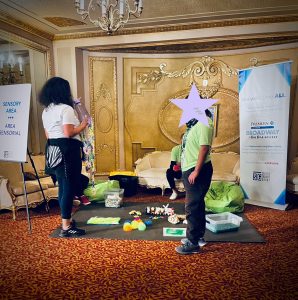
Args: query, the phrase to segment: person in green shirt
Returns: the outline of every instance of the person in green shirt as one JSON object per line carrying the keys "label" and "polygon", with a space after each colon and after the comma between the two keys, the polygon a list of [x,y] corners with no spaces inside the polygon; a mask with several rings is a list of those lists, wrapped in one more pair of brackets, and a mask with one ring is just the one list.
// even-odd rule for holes
{"label": "person in green shirt", "polygon": [[205,212],[205,205],[204,198],[210,186],[213,170],[210,154],[213,137],[213,124],[210,111],[206,110],[205,112],[208,118],[209,127],[194,119],[190,120],[187,124],[187,129],[182,141],[182,154],[181,158],[182,172],[182,176],[186,192],[185,209],[187,224],[186,238],[181,240],[181,245],[175,248],[179,254],[189,254],[198,253],[200,250],[200,241],[202,241],[204,236],[206,227]]}
{"label": "person in green shirt", "polygon": [[178,190],[176,189],[175,180],[175,179],[179,179],[182,177],[181,164],[181,144],[172,148],[171,153],[171,160],[170,167],[167,169],[166,174],[167,179],[171,189],[172,189],[172,193],[170,197],[169,198],[170,200],[174,200],[178,198],[179,194]]}

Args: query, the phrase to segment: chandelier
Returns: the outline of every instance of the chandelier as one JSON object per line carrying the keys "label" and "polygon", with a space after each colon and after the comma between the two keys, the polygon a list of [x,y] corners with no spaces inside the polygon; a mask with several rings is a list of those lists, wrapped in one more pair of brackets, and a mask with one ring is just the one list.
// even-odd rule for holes
{"label": "chandelier", "polygon": [[141,15],[143,8],[143,0],[134,0],[134,8],[129,4],[129,0],[89,0],[89,4],[86,6],[84,0],[74,0],[74,4],[78,14],[81,15],[84,20],[88,17],[91,23],[105,31],[110,35],[117,30],[122,27],[127,23],[131,16],[138,17]]}
{"label": "chandelier", "polygon": [[8,53],[8,55],[6,59],[4,54],[0,54],[0,85],[7,85],[19,83],[22,81],[22,77],[24,76],[23,71],[23,58],[20,56],[16,59],[13,53]]}

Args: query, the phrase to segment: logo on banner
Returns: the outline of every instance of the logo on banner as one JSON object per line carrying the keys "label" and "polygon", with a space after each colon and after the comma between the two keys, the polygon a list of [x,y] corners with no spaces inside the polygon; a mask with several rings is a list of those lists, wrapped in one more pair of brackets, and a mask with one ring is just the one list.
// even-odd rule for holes
{"label": "logo on banner", "polygon": [[253,171],[253,180],[256,181],[265,182],[263,181],[269,182],[270,180],[270,173],[268,172]]}
{"label": "logo on banner", "polygon": [[281,99],[279,98],[285,98],[286,97],[284,93],[277,93],[275,94],[275,98]]}
{"label": "logo on banner", "polygon": [[279,134],[279,130],[275,125],[274,121],[254,121],[256,122],[251,122],[250,127],[250,129],[246,131],[246,135],[250,137],[248,138],[255,139],[275,139],[277,138]]}

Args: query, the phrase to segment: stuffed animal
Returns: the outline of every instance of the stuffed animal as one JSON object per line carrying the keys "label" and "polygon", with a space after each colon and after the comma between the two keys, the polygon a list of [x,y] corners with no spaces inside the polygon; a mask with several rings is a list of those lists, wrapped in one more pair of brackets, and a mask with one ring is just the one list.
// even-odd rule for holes
{"label": "stuffed animal", "polygon": [[173,215],[174,213],[174,209],[169,207],[168,208],[169,204],[165,205],[162,206],[164,207],[146,207],[146,213],[151,215],[168,216]]}

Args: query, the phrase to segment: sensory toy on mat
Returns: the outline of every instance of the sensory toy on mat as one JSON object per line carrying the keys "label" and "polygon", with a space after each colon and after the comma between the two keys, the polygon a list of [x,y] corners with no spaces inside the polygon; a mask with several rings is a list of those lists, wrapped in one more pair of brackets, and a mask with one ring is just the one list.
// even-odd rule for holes
{"label": "sensory toy on mat", "polygon": [[125,222],[123,225],[123,230],[127,232],[134,230],[133,229],[130,223],[129,222]]}
{"label": "sensory toy on mat", "polygon": [[169,207],[168,208],[169,204],[165,205],[162,206],[164,207],[153,207],[147,206],[146,209],[146,213],[151,215],[164,216],[169,216],[174,214],[174,209]]}
{"label": "sensory toy on mat", "polygon": [[168,221],[172,224],[178,224],[180,221],[177,215],[175,214],[168,216]]}
{"label": "sensory toy on mat", "polygon": [[152,220],[148,219],[144,221],[144,222],[146,226],[151,226],[152,224]]}
{"label": "sensory toy on mat", "polygon": [[146,226],[145,223],[141,222],[140,222],[138,226],[138,230],[141,231],[145,231],[146,230]]}
{"label": "sensory toy on mat", "polygon": [[[134,211],[132,211],[128,213],[134,217],[133,221],[127,220],[126,219],[123,225],[123,230],[127,232],[132,230],[137,229],[141,231],[145,231],[147,226],[146,227],[145,221],[144,223],[140,217],[141,213],[142,212],[133,210]],[[152,220],[151,222],[150,226],[152,224]]]}
{"label": "sensory toy on mat", "polygon": [[133,210],[128,213],[135,218],[136,218],[142,215],[143,214],[139,211]]}
{"label": "sensory toy on mat", "polygon": [[182,222],[183,220],[183,224],[187,224],[188,223],[184,223],[185,220],[186,222],[186,216],[184,215],[174,214],[169,216],[168,217],[168,221],[173,224],[177,224],[181,222],[181,220]]}
{"label": "sensory toy on mat", "polygon": [[94,216],[96,217],[91,217],[88,221],[87,219],[87,224],[102,225],[115,225],[119,224],[121,218],[119,217],[100,217]]}

